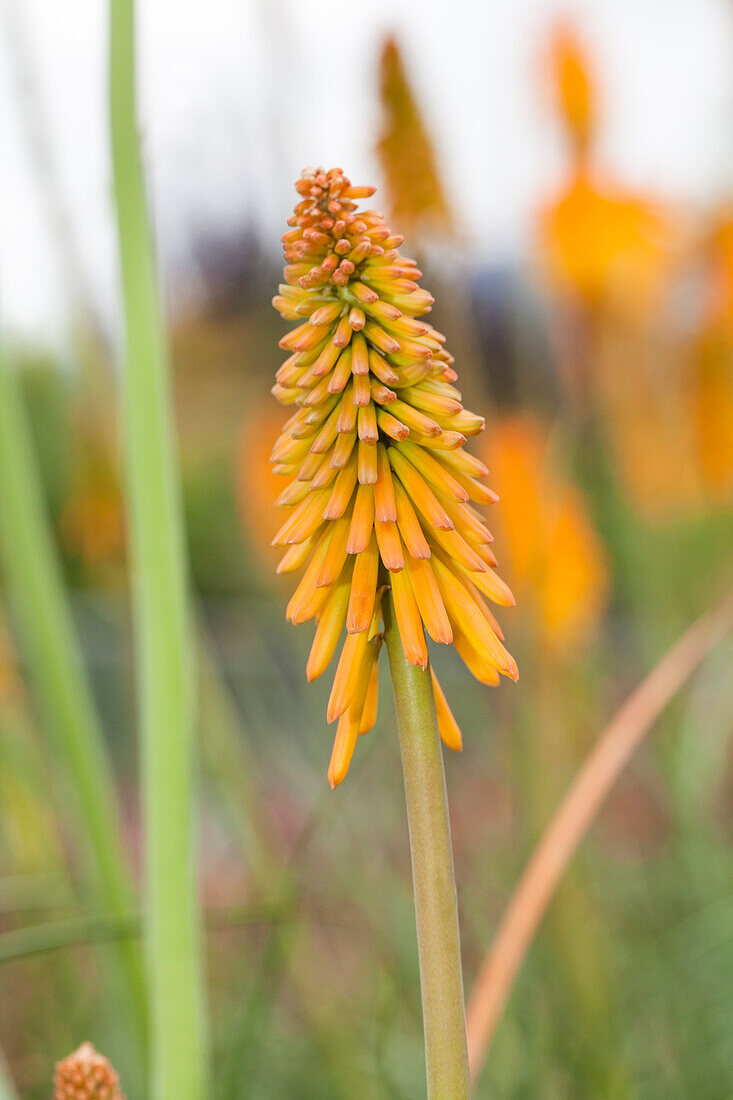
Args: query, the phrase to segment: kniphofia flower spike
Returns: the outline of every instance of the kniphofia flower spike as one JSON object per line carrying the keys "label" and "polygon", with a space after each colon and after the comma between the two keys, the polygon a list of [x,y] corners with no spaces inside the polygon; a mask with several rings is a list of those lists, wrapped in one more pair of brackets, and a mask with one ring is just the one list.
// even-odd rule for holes
{"label": "kniphofia flower spike", "polygon": [[[444,337],[421,318],[434,304],[431,295],[417,284],[422,273],[398,251],[403,238],[392,233],[376,210],[357,211],[357,201],[373,194],[375,188],[353,186],[340,169],[306,169],[295,187],[301,197],[284,236],[285,280],[273,302],[285,320],[300,322],[279,343],[290,354],[279,370],[273,392],[281,403],[294,409],[272,451],[274,470],[291,480],[276,502],[288,513],[272,544],[287,548],[277,570],[282,574],[306,567],[286,612],[294,624],[316,619],[317,627],[306,671],[309,682],[324,673],[347,629],[327,709],[328,722],[339,720],[328,775],[333,787],[345,777],[359,735],[371,729],[376,719],[381,600],[390,586],[404,652],[409,662],[426,669],[428,660],[425,632],[437,643],[453,644],[473,674],[484,684],[498,684],[500,672],[516,680],[518,671],[485,598],[507,607],[515,602],[510,590],[495,572],[491,536],[476,506],[498,499],[485,484],[486,466],[463,449],[466,439],[483,431],[484,419],[464,409]],[[461,748],[461,734],[433,673],[440,732],[445,743],[455,750]]]}

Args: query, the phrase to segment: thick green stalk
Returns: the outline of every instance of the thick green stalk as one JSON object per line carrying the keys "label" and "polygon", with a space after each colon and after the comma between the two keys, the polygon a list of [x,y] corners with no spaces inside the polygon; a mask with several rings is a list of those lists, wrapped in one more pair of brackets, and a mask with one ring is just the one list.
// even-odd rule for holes
{"label": "thick green stalk", "polygon": [[138,673],[146,843],[146,899],[144,920],[151,1009],[151,1100],[203,1100],[207,1092],[202,951],[193,848],[194,745],[193,652],[180,488],[174,447],[168,363],[136,122],[134,0],[110,0],[110,124],[126,339],[126,360],[122,374],[126,450],[127,504]]}
{"label": "thick green stalk", "polygon": [[[6,583],[28,663],[31,680],[36,687],[45,718],[45,727],[54,749],[55,767],[85,860],[89,890],[99,911],[112,917],[129,912],[134,903],[132,886],[119,837],[117,798],[101,725],[84,669],[45,508],[29,423],[17,376],[0,349],[0,496],[3,512],[0,527],[0,554]],[[120,947],[123,956],[124,1002],[130,1009],[139,1045],[144,1037],[145,1003],[144,979],[138,950],[130,944]]]}
{"label": "thick green stalk", "polygon": [[385,639],[389,657],[397,716],[406,799],[411,852],[422,997],[428,1094],[429,1100],[466,1100],[470,1094],[458,917],[445,777],[430,672],[413,666],[405,659],[391,599],[384,600]]}

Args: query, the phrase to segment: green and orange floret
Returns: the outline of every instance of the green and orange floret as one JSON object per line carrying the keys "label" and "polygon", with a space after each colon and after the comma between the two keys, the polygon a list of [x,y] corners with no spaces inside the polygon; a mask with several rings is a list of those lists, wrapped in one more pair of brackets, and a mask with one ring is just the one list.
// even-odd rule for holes
{"label": "green and orange floret", "polygon": [[[358,737],[371,729],[376,720],[382,601],[390,588],[406,660],[424,669],[429,665],[425,633],[437,643],[454,646],[472,673],[484,684],[497,684],[501,673],[516,680],[518,670],[485,598],[506,607],[515,604],[510,590],[496,573],[491,536],[477,507],[499,499],[484,483],[488,468],[463,448],[467,438],[484,430],[484,418],[464,409],[444,337],[421,318],[432,308],[433,297],[417,284],[422,272],[398,251],[403,238],[391,232],[378,211],[357,209],[357,200],[372,196],[374,187],[353,186],[340,169],[306,169],[295,187],[301,197],[284,236],[285,282],[272,302],[285,320],[300,322],[279,343],[290,354],[279,370],[273,393],[282,404],[295,408],[271,452],[274,471],[292,480],[276,501],[288,513],[272,544],[286,549],[277,572],[305,571],[287,607],[287,618],[296,624],[315,619],[317,627],[306,671],[310,682],[325,672],[346,630],[327,710],[328,723],[339,719],[328,774],[332,788],[345,777]],[[456,751],[463,745],[460,731],[433,672],[439,727],[444,742]]]}

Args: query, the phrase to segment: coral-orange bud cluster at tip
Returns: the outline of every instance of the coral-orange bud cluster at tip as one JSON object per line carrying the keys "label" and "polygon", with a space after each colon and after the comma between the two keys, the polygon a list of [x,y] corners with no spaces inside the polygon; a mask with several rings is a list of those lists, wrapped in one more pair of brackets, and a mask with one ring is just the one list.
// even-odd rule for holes
{"label": "coral-orange bud cluster at tip", "polygon": [[[338,725],[328,776],[333,787],[345,777],[358,737],[372,727],[376,719],[381,598],[390,586],[406,659],[423,669],[429,664],[425,632],[436,642],[454,645],[472,672],[484,683],[497,684],[500,672],[516,680],[516,664],[502,644],[502,633],[483,597],[505,606],[515,603],[510,590],[495,572],[490,534],[476,506],[497,499],[484,482],[486,466],[463,449],[466,439],[484,429],[484,419],[464,409],[444,337],[421,318],[431,307],[434,299],[417,284],[422,273],[398,252],[401,242],[375,210],[358,211],[356,200],[372,195],[374,187],[353,187],[340,169],[307,169],[295,187],[301,197],[284,238],[285,282],[272,302],[286,320],[300,322],[279,343],[290,354],[278,372],[273,393],[283,405],[295,407],[271,453],[274,471],[291,480],[276,502],[288,513],[272,544],[287,548],[277,571],[284,573],[306,568],[286,611],[294,624],[316,619],[317,628],[306,671],[310,682],[326,670],[346,629],[326,716]],[[438,686],[436,690],[441,735],[452,748],[460,748],[460,731]]]}
{"label": "coral-orange bud cluster at tip", "polygon": [[119,1085],[118,1076],[107,1059],[98,1053],[90,1042],[85,1042],[74,1052],[56,1065],[54,1084],[54,1100],[125,1100]]}

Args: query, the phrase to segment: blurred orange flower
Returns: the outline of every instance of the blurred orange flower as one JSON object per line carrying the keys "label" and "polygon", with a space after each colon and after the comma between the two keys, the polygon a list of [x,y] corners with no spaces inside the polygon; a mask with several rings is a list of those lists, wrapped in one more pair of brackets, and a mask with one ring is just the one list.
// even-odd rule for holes
{"label": "blurred orange flower", "polygon": [[70,496],[60,514],[60,537],[67,550],[78,557],[85,565],[94,568],[123,559],[125,538],[124,516],[119,467],[114,452],[112,418],[105,410],[84,407],[77,411],[77,463]]}
{"label": "blurred orange flower", "polygon": [[282,415],[268,402],[267,407],[258,407],[250,413],[241,431],[237,448],[236,464],[237,502],[241,522],[247,543],[259,557],[264,568],[268,570],[279,560],[280,554],[270,545],[277,525],[273,515],[272,502],[282,490],[282,481],[273,470],[270,459],[273,446],[282,429]]}
{"label": "blurred orange flower", "polygon": [[708,324],[728,328],[733,335],[733,204],[720,211],[707,243],[707,250],[710,275],[710,291],[708,301]]}
{"label": "blurred orange flower", "polygon": [[733,332],[713,329],[702,334],[696,350],[692,391],[694,433],[701,478],[706,489],[713,497],[729,500],[733,491]]}
{"label": "blurred orange flower", "polygon": [[64,508],[61,519],[61,534],[66,547],[77,554],[87,565],[94,566],[107,562],[121,552],[124,541],[124,531],[119,493],[115,485],[96,485],[79,490],[68,502]]}
{"label": "blurred orange flower", "polygon": [[400,225],[406,235],[413,236],[421,229],[449,232],[452,225],[452,216],[438,172],[437,159],[429,134],[406,74],[400,50],[394,38],[388,36],[383,46],[380,63],[380,98],[382,110],[382,127],[376,150],[384,175],[389,217]]}
{"label": "blurred orange flower", "polygon": [[669,384],[667,401],[659,386],[653,387],[654,380],[638,379],[636,386],[632,380],[606,410],[605,425],[611,450],[626,497],[639,515],[648,523],[656,525],[675,521],[698,510],[704,502],[691,439],[690,418],[680,399],[676,379]]}
{"label": "blurred orange flower", "polygon": [[596,130],[597,118],[596,90],[592,72],[590,58],[580,38],[568,22],[558,21],[551,30],[548,54],[549,65],[554,94],[561,118],[565,125],[576,157],[581,158],[587,154]]}
{"label": "blurred orange flower", "polygon": [[564,480],[552,463],[546,428],[530,414],[515,414],[490,425],[483,447],[483,456],[502,495],[499,523],[508,551],[508,565],[516,591],[525,593],[525,610],[535,607],[537,628],[543,645],[555,653],[580,646],[589,636],[603,614],[608,597],[609,577],[605,549],[588,516],[586,502],[578,489]]}
{"label": "blurred orange flower", "polygon": [[693,350],[691,378],[691,396],[695,443],[702,481],[706,488],[714,497],[728,499],[733,491],[733,210],[727,208],[721,214],[708,242],[709,286],[707,316]]}
{"label": "blurred orange flower", "polygon": [[560,291],[577,298],[590,307],[612,306],[634,313],[644,313],[656,300],[669,270],[671,249],[674,239],[670,221],[654,203],[595,176],[586,166],[573,171],[569,182],[555,199],[540,214],[540,258],[551,283]]}
{"label": "blurred orange flower", "polygon": [[703,511],[706,505],[729,502],[733,491],[733,219],[730,211],[723,211],[712,233],[707,236],[703,257],[706,271],[704,319],[691,344],[670,338],[668,332],[619,331],[619,326],[601,325],[595,350],[595,379],[608,437],[628,498],[648,523],[660,523]]}

